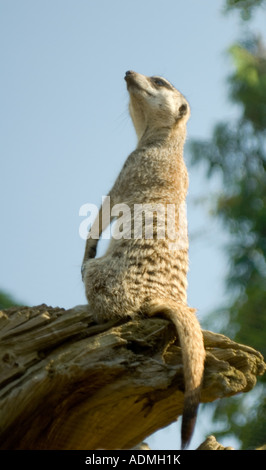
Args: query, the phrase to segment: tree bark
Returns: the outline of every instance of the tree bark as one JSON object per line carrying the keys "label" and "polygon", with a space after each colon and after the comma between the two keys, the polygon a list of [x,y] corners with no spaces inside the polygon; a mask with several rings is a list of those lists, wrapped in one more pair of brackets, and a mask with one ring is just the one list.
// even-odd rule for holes
{"label": "tree bark", "polygon": [[223,445],[218,442],[214,436],[210,436],[196,449],[199,450],[234,450],[234,448],[230,446],[228,446],[224,447]]}
{"label": "tree bark", "polygon": [[[166,320],[159,317],[108,323],[101,325],[95,325],[87,305],[66,310],[43,305],[34,307],[16,307],[0,312],[0,449],[129,449],[135,446],[150,434],[176,420],[182,413],[184,392],[183,371],[181,351],[174,327]],[[256,383],[256,377],[263,374],[266,366],[260,353],[250,347],[239,344],[222,335],[204,331],[204,340],[207,353],[202,398],[202,402],[208,402],[252,389]],[[177,435],[177,449],[180,442]]]}

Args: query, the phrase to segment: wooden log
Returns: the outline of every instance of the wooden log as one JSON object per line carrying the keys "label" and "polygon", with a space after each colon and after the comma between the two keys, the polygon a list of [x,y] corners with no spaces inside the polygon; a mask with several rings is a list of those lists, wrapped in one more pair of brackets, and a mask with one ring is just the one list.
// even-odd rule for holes
{"label": "wooden log", "polygon": [[217,441],[215,437],[211,435],[212,436],[208,436],[208,438],[196,449],[199,450],[234,450],[234,448],[230,446],[227,446],[225,447]]}
{"label": "wooden log", "polygon": [[[150,434],[174,421],[182,413],[184,392],[183,371],[181,351],[173,326],[166,320],[159,317],[108,323],[101,325],[94,324],[88,305],[80,306],[67,310],[40,305],[35,307],[16,307],[0,312],[0,449],[129,449],[135,446]],[[204,339],[207,354],[202,399],[203,403],[253,389],[257,376],[263,374],[266,366],[260,353],[247,346],[239,344],[222,335],[204,331]],[[177,448],[180,439],[177,435]]]}

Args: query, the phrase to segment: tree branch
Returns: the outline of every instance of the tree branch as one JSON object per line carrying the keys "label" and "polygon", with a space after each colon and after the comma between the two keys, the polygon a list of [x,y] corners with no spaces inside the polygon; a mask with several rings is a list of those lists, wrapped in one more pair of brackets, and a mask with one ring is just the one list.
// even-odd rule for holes
{"label": "tree branch", "polygon": [[[0,435],[1,449],[128,449],[135,446],[150,434],[174,421],[182,413],[184,388],[181,350],[172,325],[166,320],[156,317],[98,325],[94,323],[87,305],[67,310],[42,305],[35,307],[16,307],[0,312]],[[266,366],[260,353],[249,347],[235,343],[228,338],[205,330],[204,339],[207,354],[202,399],[203,403],[253,389],[257,376],[263,374]]]}

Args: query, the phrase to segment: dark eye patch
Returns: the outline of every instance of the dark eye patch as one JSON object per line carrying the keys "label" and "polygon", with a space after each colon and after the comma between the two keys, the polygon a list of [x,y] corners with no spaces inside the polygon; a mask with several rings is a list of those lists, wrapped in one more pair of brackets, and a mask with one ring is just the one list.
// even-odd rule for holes
{"label": "dark eye patch", "polygon": [[172,89],[171,85],[166,81],[160,77],[151,77],[151,79],[152,83],[158,87],[165,87],[169,89]]}

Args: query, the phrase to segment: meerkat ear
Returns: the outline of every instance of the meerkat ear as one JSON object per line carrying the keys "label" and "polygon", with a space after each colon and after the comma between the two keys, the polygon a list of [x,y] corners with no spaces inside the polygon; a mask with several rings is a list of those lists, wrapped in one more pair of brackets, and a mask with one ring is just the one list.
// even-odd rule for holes
{"label": "meerkat ear", "polygon": [[183,117],[187,114],[188,110],[188,108],[187,104],[183,103],[185,104],[183,104],[180,106],[178,112],[179,110],[179,115],[178,117],[179,119]]}
{"label": "meerkat ear", "polygon": [[177,123],[181,120],[185,118],[185,121],[187,121],[190,115],[190,109],[187,103],[184,103],[180,105],[178,109],[178,114],[176,120]]}

